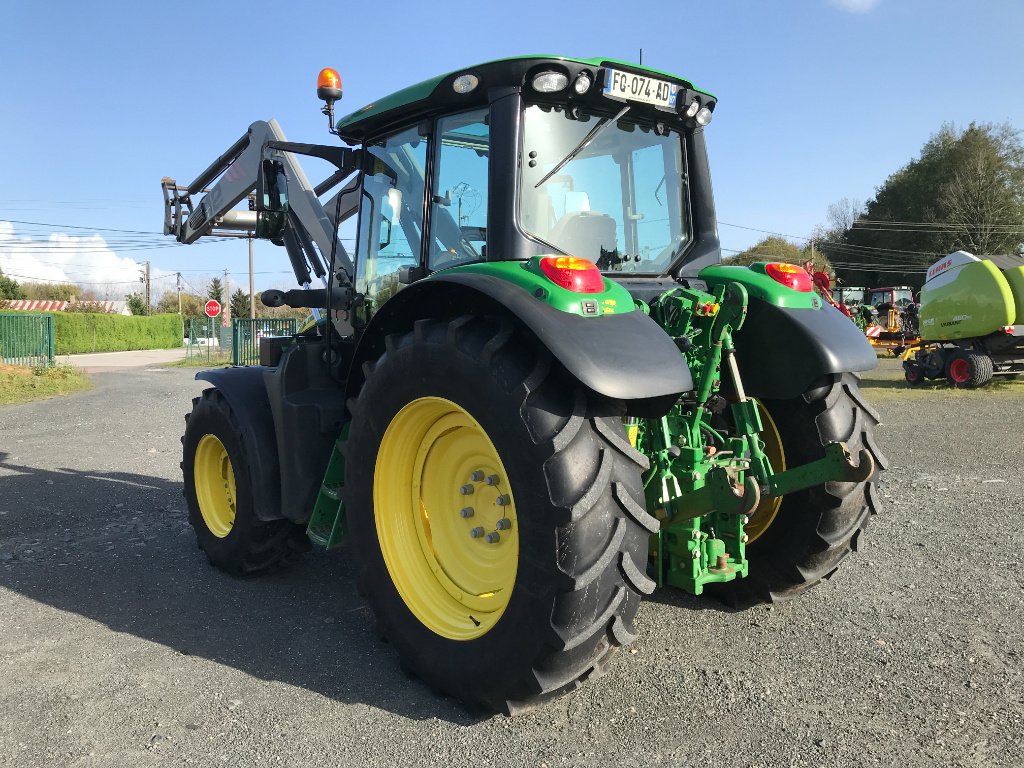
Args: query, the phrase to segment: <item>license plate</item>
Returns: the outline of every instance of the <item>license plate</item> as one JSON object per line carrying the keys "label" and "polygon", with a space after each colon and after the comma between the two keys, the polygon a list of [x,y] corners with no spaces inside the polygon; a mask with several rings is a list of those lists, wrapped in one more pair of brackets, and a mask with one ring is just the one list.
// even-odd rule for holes
{"label": "license plate", "polygon": [[608,69],[605,77],[604,94],[609,97],[620,100],[640,102],[661,107],[671,108],[675,107],[676,96],[679,86],[668,82],[637,74]]}

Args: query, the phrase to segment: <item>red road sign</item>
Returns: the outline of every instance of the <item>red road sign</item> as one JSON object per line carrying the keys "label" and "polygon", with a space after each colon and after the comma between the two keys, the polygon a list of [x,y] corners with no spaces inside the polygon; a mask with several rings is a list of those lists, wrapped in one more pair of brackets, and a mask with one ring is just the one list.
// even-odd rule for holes
{"label": "red road sign", "polygon": [[211,299],[205,304],[205,311],[206,315],[212,318],[216,317],[220,314],[222,309],[221,304],[217,300]]}

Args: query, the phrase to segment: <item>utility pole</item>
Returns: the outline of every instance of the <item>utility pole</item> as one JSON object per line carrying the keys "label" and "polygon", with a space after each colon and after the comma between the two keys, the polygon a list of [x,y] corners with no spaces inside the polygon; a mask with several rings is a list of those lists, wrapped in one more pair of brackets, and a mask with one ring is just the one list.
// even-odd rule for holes
{"label": "utility pole", "polygon": [[146,302],[146,312],[147,316],[151,314],[151,265],[149,259],[146,262],[145,284]]}
{"label": "utility pole", "polygon": [[230,326],[231,316],[230,312],[231,308],[230,301],[231,296],[230,291],[228,271],[225,267],[224,274],[224,300],[222,311],[223,320],[222,325],[226,327]]}
{"label": "utility pole", "polygon": [[177,271],[176,276],[176,282],[178,305],[178,311],[179,317],[182,313],[181,308],[181,284],[182,282],[181,273]]}
{"label": "utility pole", "polygon": [[810,242],[811,257],[812,265],[814,264],[816,256],[815,251],[815,241],[812,239]]}
{"label": "utility pole", "polygon": [[250,309],[250,319],[254,319],[255,317],[254,273],[253,244],[253,239],[251,236],[248,240],[249,262],[249,287]]}

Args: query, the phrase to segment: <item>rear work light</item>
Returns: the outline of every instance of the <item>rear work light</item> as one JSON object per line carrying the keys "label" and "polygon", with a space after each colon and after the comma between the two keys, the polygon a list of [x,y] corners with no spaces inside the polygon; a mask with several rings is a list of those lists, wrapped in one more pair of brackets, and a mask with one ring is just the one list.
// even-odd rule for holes
{"label": "rear work light", "polygon": [[803,292],[810,292],[812,288],[811,276],[802,268],[796,265],[787,263],[767,263],[765,267],[765,273],[774,280],[792,289]]}
{"label": "rear work light", "polygon": [[595,264],[587,259],[570,256],[551,256],[540,259],[540,266],[545,275],[556,284],[568,290],[580,293],[601,293],[604,289],[604,283],[602,275]]}

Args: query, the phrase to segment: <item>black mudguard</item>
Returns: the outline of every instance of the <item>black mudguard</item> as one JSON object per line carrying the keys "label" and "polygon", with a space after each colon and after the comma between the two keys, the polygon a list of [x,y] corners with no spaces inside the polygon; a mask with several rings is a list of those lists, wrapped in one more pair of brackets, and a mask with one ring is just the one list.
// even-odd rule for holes
{"label": "black mudguard", "polygon": [[748,394],[767,399],[791,399],[806,392],[816,380],[826,375],[870,370],[878,366],[875,351],[859,328],[849,318],[828,304],[817,310],[778,307],[751,296],[745,325],[734,336],[741,376]]}
{"label": "black mudguard", "polygon": [[363,336],[351,368],[349,391],[354,393],[361,384],[361,366],[364,361],[375,359],[383,350],[383,340],[386,335],[410,329],[415,321],[422,318],[451,317],[463,314],[511,314],[532,331],[570,373],[587,387],[604,396],[626,402],[631,412],[667,409],[679,394],[693,388],[692,376],[682,356],[669,336],[652,320],[640,311],[595,317],[584,317],[560,311],[537,299],[524,289],[498,277],[476,273],[441,274],[407,287],[386,302],[372,319]]}
{"label": "black mudguard", "polygon": [[254,487],[253,499],[256,516],[262,520],[281,519],[280,473],[276,447],[275,427],[263,377],[264,367],[239,367],[200,371],[195,379],[209,382],[220,390],[243,428],[242,435],[250,465],[250,474]]}

